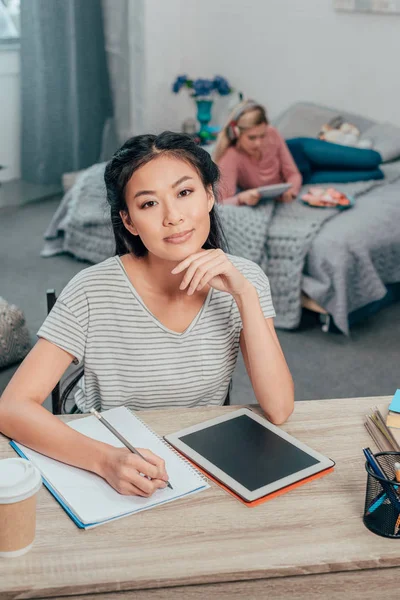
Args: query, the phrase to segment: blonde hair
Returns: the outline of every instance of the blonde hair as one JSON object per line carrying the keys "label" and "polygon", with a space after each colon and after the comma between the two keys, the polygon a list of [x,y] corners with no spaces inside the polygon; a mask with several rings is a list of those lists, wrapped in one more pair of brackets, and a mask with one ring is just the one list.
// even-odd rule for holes
{"label": "blonde hair", "polygon": [[253,127],[264,123],[268,124],[268,121],[265,108],[261,105],[251,100],[245,100],[235,107],[230,114],[227,121],[217,137],[216,145],[213,154],[213,159],[217,164],[230,146],[235,145],[242,132]]}

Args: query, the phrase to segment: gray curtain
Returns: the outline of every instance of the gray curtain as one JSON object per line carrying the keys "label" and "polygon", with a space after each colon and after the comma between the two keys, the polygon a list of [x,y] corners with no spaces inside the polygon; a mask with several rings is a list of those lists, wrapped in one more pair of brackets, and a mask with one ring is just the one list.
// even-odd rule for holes
{"label": "gray curtain", "polygon": [[145,75],[144,71],[145,57],[145,0],[102,0],[104,25],[105,29],[106,50],[114,106],[115,128],[120,145],[129,137],[143,132],[145,97]]}
{"label": "gray curtain", "polygon": [[103,134],[113,112],[105,48],[101,0],[21,0],[21,52],[22,150],[21,163],[22,179],[37,183],[59,183],[63,173],[83,169],[99,161],[101,156]]}

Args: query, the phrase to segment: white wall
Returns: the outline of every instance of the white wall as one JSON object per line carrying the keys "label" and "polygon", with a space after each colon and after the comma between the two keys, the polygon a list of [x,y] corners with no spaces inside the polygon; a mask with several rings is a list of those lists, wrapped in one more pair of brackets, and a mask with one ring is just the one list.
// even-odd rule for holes
{"label": "white wall", "polygon": [[0,172],[0,181],[5,181],[20,177],[20,85],[19,79],[20,75],[19,50],[14,49],[0,49],[0,164],[8,167]]}
{"label": "white wall", "polygon": [[146,58],[146,100],[145,105],[146,125],[156,128],[178,126],[190,111],[190,104],[185,104],[180,96],[170,96],[169,87],[175,75],[183,72],[195,77],[221,74],[246,95],[266,104],[272,118],[293,102],[305,100],[360,113],[372,118],[400,124],[398,58],[400,54],[400,16],[340,13],[333,11],[333,0],[251,0],[247,3],[239,0],[146,0],[145,38]]}
{"label": "white wall", "polygon": [[[234,87],[266,104],[271,118],[293,102],[307,100],[360,113],[375,119],[391,121],[400,125],[398,59],[400,55],[400,16],[339,13],[333,11],[333,0],[249,0],[248,4],[240,0],[129,0],[129,48],[131,98],[127,100],[131,105],[131,134],[180,128],[184,119],[195,115],[195,105],[183,89],[177,96],[171,93],[172,82],[178,74],[185,73],[193,77],[210,77],[216,74],[225,75]],[[0,50],[0,163],[10,167],[0,173],[0,181],[20,177],[20,118],[19,53],[15,50]],[[213,117],[218,120],[227,109],[230,99],[217,98]]]}
{"label": "white wall", "polygon": [[180,72],[182,61],[181,37],[180,33],[182,26],[180,19],[181,13],[181,0],[169,0],[165,1],[155,0],[145,0],[144,30],[145,50],[145,67],[144,71],[146,92],[145,119],[145,127],[149,130],[159,131],[165,129],[175,128],[180,121],[181,110],[185,107],[184,98],[171,93],[171,87],[176,75]]}
{"label": "white wall", "polygon": [[133,32],[130,48],[132,67],[131,73],[132,93],[132,129],[135,134],[161,131],[165,129],[180,129],[183,120],[189,116],[195,116],[194,105],[184,93],[176,95],[171,92],[172,85],[177,75],[181,73],[183,60],[181,11],[182,7],[182,0],[130,0],[130,13],[129,18]]}
{"label": "white wall", "polygon": [[[199,40],[196,29],[197,11],[205,24],[207,19],[206,13],[201,0],[191,1],[192,12],[186,10],[186,0],[130,0],[130,15],[131,29],[137,31],[132,36],[130,52],[131,62],[131,77],[132,87],[131,109],[132,135],[147,132],[159,132],[165,129],[180,130],[183,122],[187,117],[196,117],[196,107],[187,90],[183,88],[179,94],[173,94],[171,88],[177,75],[185,73],[190,77],[206,77],[218,74],[213,65],[219,61],[212,60],[204,48],[208,48],[206,39]],[[228,105],[230,99],[216,98],[216,114]],[[142,21],[142,35],[138,29],[138,21]],[[193,34],[194,43],[190,42]],[[198,55],[200,60],[195,60]]]}

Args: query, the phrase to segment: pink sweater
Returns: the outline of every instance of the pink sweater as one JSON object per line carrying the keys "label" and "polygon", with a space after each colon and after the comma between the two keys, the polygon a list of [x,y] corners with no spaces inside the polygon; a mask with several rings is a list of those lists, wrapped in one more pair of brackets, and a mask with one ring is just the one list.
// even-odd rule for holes
{"label": "pink sweater", "polygon": [[238,200],[235,194],[238,186],[244,190],[256,188],[262,186],[281,183],[292,183],[292,191],[297,195],[301,187],[302,177],[284,140],[274,127],[268,126],[267,134],[263,142],[261,159],[257,161],[244,152],[239,150],[234,146],[230,146],[218,163],[221,173],[221,182],[220,186],[221,198],[221,203],[238,205]]}

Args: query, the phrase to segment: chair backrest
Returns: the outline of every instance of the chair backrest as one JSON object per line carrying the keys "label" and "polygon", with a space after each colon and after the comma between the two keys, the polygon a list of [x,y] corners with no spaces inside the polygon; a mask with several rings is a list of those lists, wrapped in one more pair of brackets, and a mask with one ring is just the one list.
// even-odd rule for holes
{"label": "chair backrest", "polygon": [[[52,413],[58,415],[66,412],[66,403],[70,394],[84,373],[84,369],[80,369],[78,373],[75,373],[72,379],[68,383],[61,394],[61,384],[59,383],[53,388],[51,396],[52,398]],[[47,314],[49,314],[53,307],[56,301],[56,294],[54,289],[50,289],[46,291],[47,303]],[[75,404],[70,412],[75,412],[76,410]]]}
{"label": "chair backrest", "polygon": [[226,397],[223,405],[225,406],[229,406],[230,404],[230,397],[233,384],[233,380],[231,378],[230,383],[228,389],[227,395]]}
{"label": "chair backrest", "polygon": [[[61,414],[60,393],[60,383],[57,383],[55,387],[53,388],[51,396],[52,398],[52,414]],[[54,289],[48,289],[46,293],[47,303],[47,314],[49,314],[53,307],[56,301],[56,294]]]}

